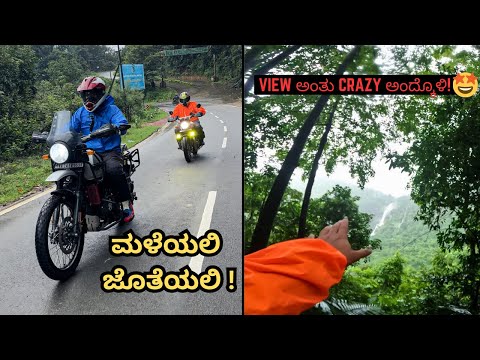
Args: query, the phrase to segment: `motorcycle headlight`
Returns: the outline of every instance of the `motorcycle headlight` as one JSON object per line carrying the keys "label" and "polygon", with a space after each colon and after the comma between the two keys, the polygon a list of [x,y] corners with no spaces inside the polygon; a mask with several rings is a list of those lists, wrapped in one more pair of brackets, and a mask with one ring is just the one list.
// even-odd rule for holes
{"label": "motorcycle headlight", "polygon": [[190,122],[188,121],[184,121],[182,122],[181,122],[180,126],[182,130],[183,130],[187,129],[190,125]]}
{"label": "motorcycle headlight", "polygon": [[50,149],[50,158],[56,163],[61,164],[67,161],[69,156],[69,152],[67,147],[64,145],[60,143],[55,143]]}

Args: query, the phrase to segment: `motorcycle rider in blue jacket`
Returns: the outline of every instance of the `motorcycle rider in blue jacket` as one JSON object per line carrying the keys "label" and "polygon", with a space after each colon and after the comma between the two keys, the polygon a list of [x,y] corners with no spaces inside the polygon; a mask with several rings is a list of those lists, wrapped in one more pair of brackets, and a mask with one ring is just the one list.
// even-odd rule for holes
{"label": "motorcycle rider in blue jacket", "polygon": [[[85,78],[78,87],[77,91],[81,97],[83,102],[83,106],[77,109],[70,120],[70,128],[74,131],[87,135],[98,129],[103,125],[110,123],[117,127],[128,124],[127,120],[121,111],[115,104],[112,96],[106,94],[106,86],[104,81],[100,77],[91,76]],[[87,147],[94,150],[96,154],[100,155],[105,164],[106,178],[110,186],[123,206],[123,221],[126,223],[132,221],[134,217],[134,211],[133,206],[130,200],[131,196],[129,187],[123,169],[123,156],[121,150],[121,137],[118,133],[108,137],[100,138],[96,138],[86,142]],[[125,129],[121,134],[126,134]]]}

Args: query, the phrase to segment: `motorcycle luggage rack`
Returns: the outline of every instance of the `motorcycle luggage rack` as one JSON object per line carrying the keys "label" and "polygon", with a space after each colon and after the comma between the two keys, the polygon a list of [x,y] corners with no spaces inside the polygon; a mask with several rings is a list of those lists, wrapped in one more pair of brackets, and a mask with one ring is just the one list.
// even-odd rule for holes
{"label": "motorcycle luggage rack", "polygon": [[129,162],[129,166],[131,170],[131,174],[132,173],[136,170],[136,168],[140,166],[140,162],[139,151],[138,149],[135,149],[132,151],[127,150],[126,155]]}

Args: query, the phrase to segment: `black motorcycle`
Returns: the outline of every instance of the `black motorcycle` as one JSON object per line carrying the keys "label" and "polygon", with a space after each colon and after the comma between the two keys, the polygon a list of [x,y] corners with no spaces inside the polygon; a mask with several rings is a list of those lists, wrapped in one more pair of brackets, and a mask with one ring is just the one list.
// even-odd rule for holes
{"label": "black motorcycle", "polygon": [[[50,149],[48,157],[51,161],[52,172],[45,181],[55,182],[56,188],[43,206],[38,217],[35,234],[36,255],[41,268],[48,277],[55,280],[65,280],[75,273],[83,251],[85,233],[106,230],[123,222],[123,208],[121,203],[116,200],[112,191],[104,180],[105,164],[99,155],[84,144],[91,139],[105,137],[128,129],[131,125],[123,125],[119,128],[108,123],[85,137],[69,129],[71,114],[68,110],[55,113],[49,134],[33,132],[32,141],[36,143],[46,143]],[[124,143],[122,149],[124,161],[124,169],[130,189],[132,202],[137,199],[131,176],[140,164],[138,148],[130,152]]]}
{"label": "black motorcycle", "polygon": [[[176,139],[180,147],[184,154],[185,159],[187,162],[191,162],[192,158],[197,155],[199,149],[203,146],[200,139],[199,135],[199,131],[194,122],[190,121],[191,118],[196,116],[199,117],[204,115],[200,113],[184,117],[178,117],[174,118],[170,117],[166,120],[169,122],[178,122],[175,128],[175,133]],[[170,115],[174,114],[170,110]]]}

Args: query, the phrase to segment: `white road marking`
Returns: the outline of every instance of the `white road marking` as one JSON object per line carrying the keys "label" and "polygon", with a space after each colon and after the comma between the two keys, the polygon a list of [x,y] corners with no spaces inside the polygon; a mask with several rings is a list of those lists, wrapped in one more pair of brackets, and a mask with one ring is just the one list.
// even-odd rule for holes
{"label": "white road marking", "polygon": [[9,207],[8,208],[1,211],[0,212],[0,216],[1,216],[22,206],[45,195],[55,190],[55,187],[53,187],[49,189],[44,191],[16,204]]}
{"label": "white road marking", "polygon": [[226,148],[227,137],[224,137],[222,145],[222,148]]}
{"label": "white road marking", "polygon": [[227,128],[228,127],[224,126],[224,132],[227,132]]}
{"label": "white road marking", "polygon": [[219,118],[216,114],[215,116],[214,114],[215,118]]}
{"label": "white road marking", "polygon": [[222,120],[219,120],[223,125],[224,121]]}
{"label": "white road marking", "polygon": [[[197,234],[197,238],[204,235],[206,231],[210,229],[210,227],[216,196],[217,191],[210,191],[207,200],[202,217],[202,219]],[[204,256],[199,254],[190,259],[189,266],[191,270],[198,274],[200,274],[202,267]]]}

